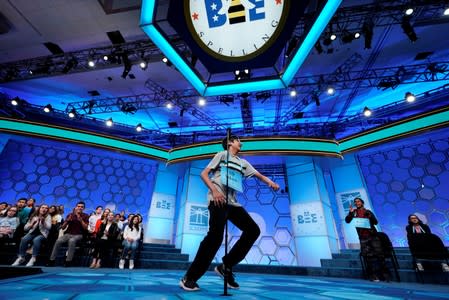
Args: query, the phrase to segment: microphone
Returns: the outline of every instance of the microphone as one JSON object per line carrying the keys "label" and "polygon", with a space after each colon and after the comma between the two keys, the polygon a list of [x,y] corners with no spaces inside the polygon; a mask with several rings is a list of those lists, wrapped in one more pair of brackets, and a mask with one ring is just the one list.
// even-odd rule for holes
{"label": "microphone", "polygon": [[226,138],[226,143],[228,147],[231,137],[231,129],[229,126],[227,129]]}

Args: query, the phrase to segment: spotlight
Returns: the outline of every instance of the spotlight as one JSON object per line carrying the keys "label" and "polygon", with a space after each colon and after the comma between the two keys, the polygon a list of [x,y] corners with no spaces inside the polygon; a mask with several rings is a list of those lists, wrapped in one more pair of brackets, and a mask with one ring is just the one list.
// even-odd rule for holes
{"label": "spotlight", "polygon": [[52,105],[50,104],[46,104],[48,105],[44,106],[43,111],[46,113],[51,113],[49,112],[53,111]]}
{"label": "spotlight", "polygon": [[76,113],[77,114],[75,109],[73,107],[69,112],[68,114],[69,118],[73,118],[72,119],[76,117]]}
{"label": "spotlight", "polygon": [[173,104],[171,103],[167,103],[166,106],[166,108],[171,109],[173,108]]}
{"label": "spotlight", "polygon": [[88,66],[92,68],[95,67],[95,61],[91,58],[89,58],[88,61]]}
{"label": "spotlight", "polygon": [[297,95],[297,91],[294,89],[290,90],[290,93],[289,93],[291,97],[295,97]]}
{"label": "spotlight", "polygon": [[331,34],[330,36],[330,40],[333,41],[338,37],[334,34]]}
{"label": "spotlight", "polygon": [[410,22],[410,17],[408,16],[404,16],[402,19],[402,21],[401,26],[404,32],[407,36],[411,42],[415,42],[418,38]]}
{"label": "spotlight", "polygon": [[409,8],[405,10],[405,15],[409,16],[413,14],[414,10],[413,8]]}
{"label": "spotlight", "polygon": [[128,75],[131,70],[132,66],[131,61],[130,61],[128,56],[127,53],[124,53],[122,56],[123,63],[124,65],[124,69],[121,77],[125,79]]}
{"label": "spotlight", "polygon": [[113,122],[112,118],[110,118],[106,120],[105,124],[109,127],[113,126]]}
{"label": "spotlight", "polygon": [[363,24],[362,28],[362,32],[364,36],[365,40],[365,49],[371,49],[372,40],[373,36],[373,29],[374,25],[372,21],[370,20],[366,20]]}
{"label": "spotlight", "polygon": [[168,59],[167,57],[163,57],[162,60],[167,66],[171,66],[172,64]]}
{"label": "spotlight", "polygon": [[272,93],[264,91],[266,92],[260,92],[256,93],[256,99],[262,103],[263,103],[271,97],[271,94]]}
{"label": "spotlight", "polygon": [[363,115],[366,117],[370,117],[372,114],[372,110],[367,107],[366,106],[363,110]]}
{"label": "spotlight", "polygon": [[354,35],[354,39],[356,39],[360,38],[361,34],[358,32],[357,31]]}
{"label": "spotlight", "polygon": [[29,75],[33,75],[33,70],[29,69],[31,70],[28,70]]}
{"label": "spotlight", "polygon": [[406,92],[405,95],[405,100],[410,103],[414,102],[416,100],[416,96],[412,93],[410,92]]}
{"label": "spotlight", "polygon": [[243,70],[236,70],[234,71],[235,79],[236,80],[238,81],[244,79],[249,79],[250,77],[250,71],[249,69],[245,69]]}
{"label": "spotlight", "polygon": [[201,106],[205,106],[206,104],[206,100],[205,99],[201,97],[201,98],[198,99],[198,105]]}
{"label": "spotlight", "polygon": [[137,132],[141,132],[143,129],[142,124],[140,123],[135,127],[137,128],[135,128]]}
{"label": "spotlight", "polygon": [[120,110],[126,114],[135,114],[137,111],[139,109],[132,104],[130,103],[125,103],[121,106]]}
{"label": "spotlight", "polygon": [[351,33],[347,30],[344,30],[341,37],[341,41],[346,44],[349,43],[350,43],[355,39],[355,35]]}
{"label": "spotlight", "polygon": [[147,62],[144,60],[142,60],[139,65],[142,70],[146,70],[148,66]]}
{"label": "spotlight", "polygon": [[332,87],[328,87],[327,92],[328,95],[334,95],[335,93],[335,89]]}
{"label": "spotlight", "polygon": [[[62,73],[67,74],[67,73],[78,65],[78,62],[76,58],[72,57],[67,62],[62,71]],[[95,66],[95,63],[94,63],[92,67]]]}
{"label": "spotlight", "polygon": [[219,102],[220,102],[228,106],[229,106],[229,103],[234,103],[234,96],[229,96],[229,95],[227,96],[220,96],[219,98]]}
{"label": "spotlight", "polygon": [[13,98],[11,101],[11,105],[16,106],[18,106],[20,101],[21,100],[17,97]]}
{"label": "spotlight", "polygon": [[109,60],[109,56],[108,55],[104,55],[103,58],[104,61],[108,61]]}
{"label": "spotlight", "polygon": [[449,8],[448,8],[444,10],[443,15],[445,16],[449,16]]}

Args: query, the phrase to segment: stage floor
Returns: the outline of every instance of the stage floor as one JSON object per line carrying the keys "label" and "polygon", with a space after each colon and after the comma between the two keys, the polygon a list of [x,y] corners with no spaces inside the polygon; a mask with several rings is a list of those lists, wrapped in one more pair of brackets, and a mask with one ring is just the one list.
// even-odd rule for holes
{"label": "stage floor", "polygon": [[[43,299],[52,300],[61,299],[82,300],[93,299],[97,300],[104,299],[210,299],[219,297],[223,292],[223,282],[214,272],[209,272],[197,283],[201,286],[201,291],[191,292],[186,292],[179,287],[179,281],[185,271],[161,270],[133,270],[103,269],[93,270],[77,268],[56,268],[43,268],[43,274],[0,280],[0,299]],[[236,279],[242,287],[238,290],[229,290],[233,298],[240,299],[355,299],[359,300],[378,299],[449,299],[449,286],[440,285],[392,282],[388,283],[376,283],[363,280],[338,278],[256,274],[238,273]]]}

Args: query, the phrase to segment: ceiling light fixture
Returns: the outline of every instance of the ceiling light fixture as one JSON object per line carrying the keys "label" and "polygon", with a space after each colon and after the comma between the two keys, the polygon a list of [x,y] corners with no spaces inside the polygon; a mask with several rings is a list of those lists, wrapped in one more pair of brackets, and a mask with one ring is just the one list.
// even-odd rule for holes
{"label": "ceiling light fixture", "polygon": [[409,103],[411,103],[415,101],[416,100],[416,96],[412,93],[410,92],[406,92],[405,95],[405,100]]}
{"label": "ceiling light fixture", "polygon": [[290,90],[290,93],[289,93],[291,97],[295,97],[297,95],[297,91],[294,89]]}
{"label": "ceiling light fixture", "polygon": [[332,87],[328,87],[327,90],[327,94],[330,95],[334,95],[335,93],[335,89]]}
{"label": "ceiling light fixture", "polygon": [[138,132],[141,132],[143,129],[142,124],[140,123],[136,126],[135,130]]}
{"label": "ceiling light fixture", "polygon": [[205,106],[206,104],[206,100],[205,99],[201,97],[201,98],[198,99],[198,105],[201,106]]}
{"label": "ceiling light fixture", "polygon": [[413,14],[414,10],[413,8],[409,8],[405,10],[405,15],[409,16]]}
{"label": "ceiling light fixture", "polygon": [[113,122],[112,118],[108,118],[110,119],[107,119],[105,123],[108,127],[112,127],[113,126]]}
{"label": "ceiling light fixture", "polygon": [[449,8],[446,8],[443,13],[444,16],[449,16]]}
{"label": "ceiling light fixture", "polygon": [[11,105],[16,106],[18,106],[20,101],[21,100],[17,97],[13,98],[11,101]]}
{"label": "ceiling light fixture", "polygon": [[173,108],[173,104],[169,102],[169,103],[166,104],[166,108],[168,109],[172,109]]}
{"label": "ceiling light fixture", "polygon": [[76,117],[77,113],[75,109],[73,107],[69,112],[68,114],[69,118],[73,118],[72,119]]}
{"label": "ceiling light fixture", "polygon": [[409,16],[405,16],[402,18],[401,27],[411,42],[416,42],[418,38],[410,22],[410,18]]}
{"label": "ceiling light fixture", "polygon": [[48,105],[44,106],[43,110],[45,113],[49,113],[53,111],[53,108],[51,104],[46,104]]}
{"label": "ceiling light fixture", "polygon": [[363,110],[363,115],[366,117],[370,117],[372,114],[372,110],[367,107],[366,106]]}

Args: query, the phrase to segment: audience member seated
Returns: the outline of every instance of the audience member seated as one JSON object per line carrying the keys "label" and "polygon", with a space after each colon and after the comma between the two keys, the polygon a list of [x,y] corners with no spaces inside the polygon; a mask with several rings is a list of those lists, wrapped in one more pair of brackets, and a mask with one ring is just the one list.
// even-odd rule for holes
{"label": "audience member seated", "polygon": [[96,221],[94,233],[98,232],[101,225],[102,224],[106,222],[108,214],[112,211],[109,208],[105,208],[100,218]]}
{"label": "audience member seated", "polygon": [[101,206],[97,206],[94,213],[89,218],[89,220],[88,231],[91,236],[94,236],[95,234],[96,224],[99,219],[101,219],[103,210],[103,207]]}
{"label": "audience member seated", "polygon": [[366,271],[368,278],[372,281],[378,282],[382,279],[389,281],[389,272],[386,266],[384,255],[384,252],[381,241],[377,235],[377,231],[375,227],[378,223],[374,213],[364,207],[364,201],[360,198],[355,198],[354,201],[356,208],[354,208],[350,205],[348,214],[345,219],[346,223],[350,223],[357,220],[356,227],[360,242],[361,251],[361,255],[366,261],[367,270]]}
{"label": "audience member seated", "polygon": [[55,260],[60,248],[63,244],[68,243],[68,248],[65,266],[71,266],[73,265],[72,261],[76,248],[77,243],[83,239],[83,234],[87,231],[89,219],[89,216],[83,212],[85,207],[85,203],[81,201],[77,203],[77,204],[72,213],[69,214],[64,222],[61,227],[62,229],[66,229],[64,235],[58,238],[55,243],[50,257],[49,266],[54,266]]}
{"label": "audience member seated", "polygon": [[136,250],[139,244],[139,241],[141,237],[141,228],[139,225],[139,217],[136,215],[134,215],[131,220],[129,224],[125,228],[123,234],[123,250],[119,264],[119,269],[123,269],[125,264],[125,260],[130,250],[129,263],[129,269],[134,269],[134,262]]}
{"label": "audience member seated", "polygon": [[8,203],[4,202],[1,202],[0,205],[0,217],[2,217],[6,216],[6,213],[9,206]]}
{"label": "audience member seated", "polygon": [[25,260],[26,251],[29,245],[32,244],[32,256],[26,266],[29,267],[34,265],[39,254],[42,242],[45,241],[48,236],[51,226],[51,217],[48,213],[49,209],[48,205],[44,204],[39,207],[39,208],[30,218],[24,227],[24,230],[28,232],[21,240],[19,248],[19,252],[18,257],[12,266],[17,266],[23,263]]}
{"label": "audience member seated", "polygon": [[105,222],[101,224],[96,236],[93,254],[92,253],[93,259],[90,268],[100,268],[102,259],[104,261],[108,254],[110,249],[112,249],[119,233],[119,230],[116,222],[115,221],[113,212],[110,212],[107,217]]}
{"label": "audience member seated", "polygon": [[6,212],[6,216],[2,217],[0,217],[0,240],[2,243],[8,242],[13,240],[14,234],[17,227],[19,226],[20,222],[18,218],[16,217],[18,209],[16,206],[12,206],[8,208]]}
{"label": "audience member seated", "polygon": [[[408,224],[406,227],[407,237],[409,245],[411,249],[413,254],[415,255],[413,252],[417,251],[421,252],[421,250],[425,252],[426,249],[421,249],[430,246],[426,244],[427,239],[419,238],[424,235],[433,235],[430,229],[430,227],[422,222],[417,215],[411,214],[408,218]],[[449,267],[446,262],[442,262],[441,265],[443,272],[449,272]],[[419,271],[424,271],[424,267],[421,262],[416,262],[416,266]],[[410,244],[414,243],[415,248]],[[428,249],[433,251],[434,249]]]}
{"label": "audience member seated", "polygon": [[24,234],[24,227],[28,220],[31,210],[31,208],[26,206],[27,200],[26,198],[20,198],[17,202],[16,207],[17,205],[18,213],[17,211],[17,216],[19,220],[19,225],[16,229],[16,234],[20,239]]}

